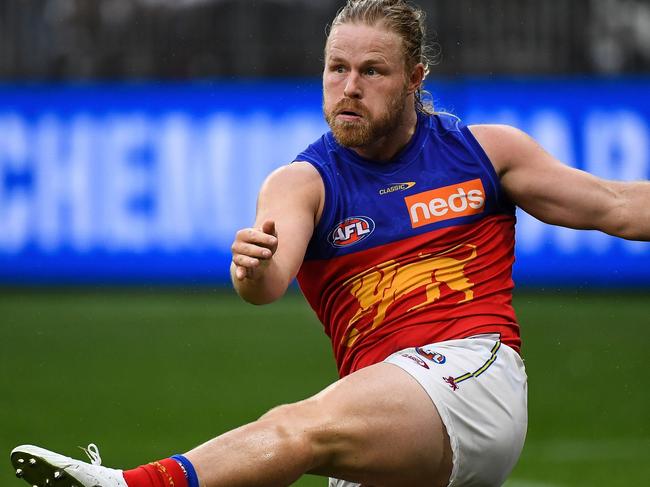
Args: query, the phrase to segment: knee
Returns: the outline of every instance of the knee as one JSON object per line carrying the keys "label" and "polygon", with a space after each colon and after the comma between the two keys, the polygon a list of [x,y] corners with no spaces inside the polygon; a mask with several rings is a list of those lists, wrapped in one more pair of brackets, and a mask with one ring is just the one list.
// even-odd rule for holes
{"label": "knee", "polygon": [[315,400],[310,399],[301,402],[279,406],[267,412],[258,421],[266,423],[276,437],[281,439],[288,447],[308,460],[310,470],[328,463],[342,448],[345,436],[340,425],[338,426],[332,414]]}

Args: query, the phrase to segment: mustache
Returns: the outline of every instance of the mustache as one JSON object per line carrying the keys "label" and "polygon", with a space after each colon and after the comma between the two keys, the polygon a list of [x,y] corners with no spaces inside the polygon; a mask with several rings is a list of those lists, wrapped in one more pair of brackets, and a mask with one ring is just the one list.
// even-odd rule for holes
{"label": "mustache", "polygon": [[356,100],[348,99],[343,99],[336,103],[336,104],[332,110],[333,115],[337,115],[347,111],[353,112],[364,117],[367,113],[365,107],[361,103]]}

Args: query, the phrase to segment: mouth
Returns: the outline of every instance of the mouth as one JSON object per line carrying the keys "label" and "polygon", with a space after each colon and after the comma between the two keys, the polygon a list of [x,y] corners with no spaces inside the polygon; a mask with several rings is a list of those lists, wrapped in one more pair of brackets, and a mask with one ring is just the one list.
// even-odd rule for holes
{"label": "mouth", "polygon": [[344,110],[339,112],[338,113],[336,117],[336,118],[340,120],[349,121],[353,121],[360,120],[363,116],[357,112],[350,110]]}

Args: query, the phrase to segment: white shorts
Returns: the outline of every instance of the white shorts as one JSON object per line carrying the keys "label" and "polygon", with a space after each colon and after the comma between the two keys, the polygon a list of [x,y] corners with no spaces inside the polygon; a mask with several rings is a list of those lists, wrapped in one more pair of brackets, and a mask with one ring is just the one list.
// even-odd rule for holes
{"label": "white shorts", "polygon": [[[453,455],[453,467],[448,487],[495,487],[503,484],[518,460],[524,443],[527,427],[527,377],[522,359],[514,350],[500,342],[498,335],[482,335],[465,339],[451,340],[399,351],[388,357],[385,361],[399,366],[415,378],[428,393],[436,407],[448,432]],[[356,487],[360,485],[330,478],[329,487]]]}

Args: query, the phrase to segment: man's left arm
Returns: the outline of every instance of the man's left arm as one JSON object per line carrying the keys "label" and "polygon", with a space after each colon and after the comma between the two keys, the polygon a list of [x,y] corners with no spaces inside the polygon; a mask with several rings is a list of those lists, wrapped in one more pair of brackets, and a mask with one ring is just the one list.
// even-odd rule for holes
{"label": "man's left arm", "polygon": [[470,129],[492,162],[506,192],[515,203],[531,215],[546,223],[578,229],[596,229],[612,235],[632,240],[650,240],[650,181],[626,182],[604,180],[588,173],[565,165],[549,154],[532,138],[520,130],[505,125],[474,125]]}

